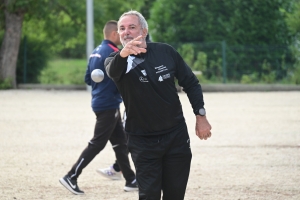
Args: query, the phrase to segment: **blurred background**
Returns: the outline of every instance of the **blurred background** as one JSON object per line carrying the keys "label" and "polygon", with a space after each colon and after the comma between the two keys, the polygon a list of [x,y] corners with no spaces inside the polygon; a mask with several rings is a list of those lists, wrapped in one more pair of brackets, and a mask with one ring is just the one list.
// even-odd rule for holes
{"label": "blurred background", "polygon": [[[1,41],[0,58],[0,89],[18,88],[18,84],[31,83],[37,84],[84,85],[83,81],[87,63],[88,52],[87,47],[88,39],[92,40],[93,49],[99,45],[103,38],[102,29],[107,20],[117,20],[122,13],[132,9],[141,12],[148,22],[150,37],[153,42],[161,42],[168,43],[175,47],[195,73],[201,83],[209,83],[266,84],[284,84],[295,85],[300,84],[300,0],[158,0],[113,0],[74,0],[0,0],[0,37]],[[87,17],[92,15],[93,35],[88,37]],[[92,10],[87,9],[87,4],[92,5]]]}

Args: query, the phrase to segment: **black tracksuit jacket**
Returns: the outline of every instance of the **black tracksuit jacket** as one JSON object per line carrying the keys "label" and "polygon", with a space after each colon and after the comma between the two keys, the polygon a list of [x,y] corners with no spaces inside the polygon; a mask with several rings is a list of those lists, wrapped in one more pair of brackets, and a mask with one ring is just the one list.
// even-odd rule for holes
{"label": "black tracksuit jacket", "polygon": [[[123,59],[118,53],[113,53],[105,60],[105,68],[108,75],[115,83],[122,96],[124,103],[127,115],[125,131],[129,134],[140,135],[156,135],[168,133],[184,123],[185,123],[182,108],[176,88],[176,78],[179,84],[187,94],[195,115],[198,114],[199,109],[204,107],[202,90],[198,80],[179,54],[172,46],[162,43],[147,43],[147,52],[136,56],[134,55]],[[130,60],[134,60],[132,65]]]}

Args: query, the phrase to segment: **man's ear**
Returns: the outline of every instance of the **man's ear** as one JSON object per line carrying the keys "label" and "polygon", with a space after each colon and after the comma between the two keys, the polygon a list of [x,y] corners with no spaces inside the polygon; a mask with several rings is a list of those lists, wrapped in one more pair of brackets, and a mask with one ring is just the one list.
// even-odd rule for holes
{"label": "man's ear", "polygon": [[143,36],[145,39],[148,33],[148,30],[144,28],[143,31]]}
{"label": "man's ear", "polygon": [[114,31],[113,33],[116,38],[118,36],[119,37],[118,31]]}
{"label": "man's ear", "polygon": [[117,31],[114,31],[113,33],[113,37],[116,39],[121,37],[120,36]]}

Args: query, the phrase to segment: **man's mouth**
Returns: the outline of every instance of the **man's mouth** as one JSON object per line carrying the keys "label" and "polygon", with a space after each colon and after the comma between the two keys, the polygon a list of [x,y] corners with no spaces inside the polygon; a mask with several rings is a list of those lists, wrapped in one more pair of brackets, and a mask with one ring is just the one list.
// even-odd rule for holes
{"label": "man's mouth", "polygon": [[132,40],[134,38],[130,37],[126,37],[125,35],[124,40]]}

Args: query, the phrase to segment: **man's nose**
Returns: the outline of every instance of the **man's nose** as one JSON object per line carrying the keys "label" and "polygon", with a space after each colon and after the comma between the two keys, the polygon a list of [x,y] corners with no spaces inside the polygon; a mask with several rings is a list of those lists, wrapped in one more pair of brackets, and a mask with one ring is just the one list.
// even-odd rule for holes
{"label": "man's nose", "polygon": [[130,32],[129,28],[125,28],[124,31],[124,32],[127,36]]}

